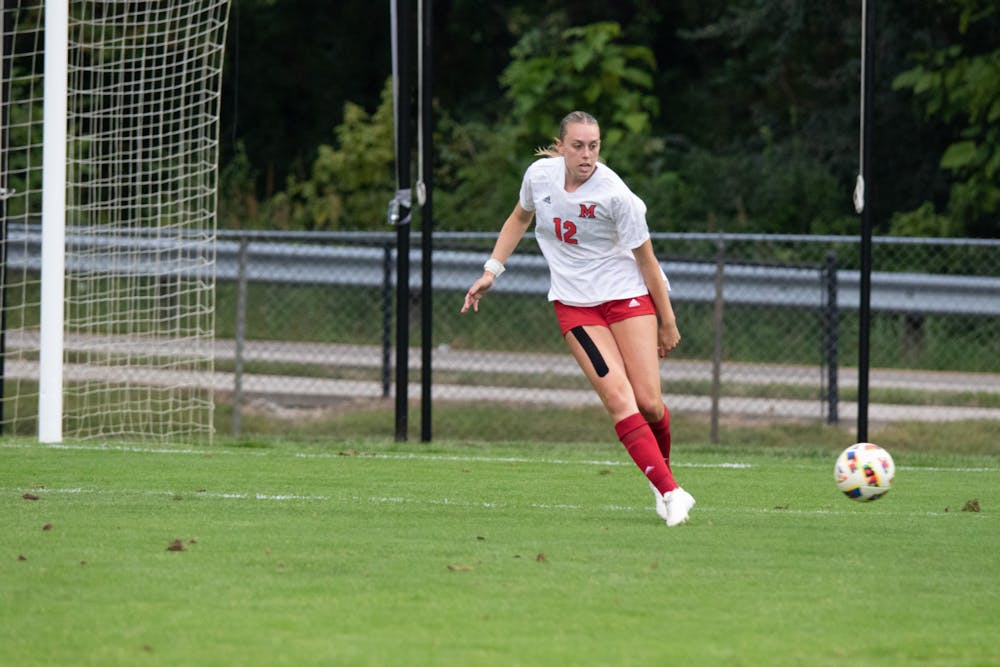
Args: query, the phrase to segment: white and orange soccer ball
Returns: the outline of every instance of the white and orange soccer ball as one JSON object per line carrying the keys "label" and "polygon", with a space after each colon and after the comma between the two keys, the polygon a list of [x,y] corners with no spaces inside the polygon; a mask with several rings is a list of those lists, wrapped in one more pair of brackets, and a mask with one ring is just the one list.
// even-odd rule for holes
{"label": "white and orange soccer ball", "polygon": [[878,445],[870,443],[857,443],[845,449],[838,458],[835,465],[834,475],[838,489],[851,499],[861,501],[871,501],[880,498],[890,490],[893,482],[895,471],[894,461],[889,453]]}

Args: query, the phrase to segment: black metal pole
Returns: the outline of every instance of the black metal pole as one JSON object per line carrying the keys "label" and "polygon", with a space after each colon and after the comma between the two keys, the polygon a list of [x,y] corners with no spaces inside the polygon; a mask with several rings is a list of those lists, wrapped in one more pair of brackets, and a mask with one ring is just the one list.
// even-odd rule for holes
{"label": "black metal pole", "polygon": [[245,234],[240,234],[237,276],[237,292],[235,334],[235,352],[232,417],[232,435],[239,438],[242,433],[242,409],[244,400],[243,379],[245,364],[247,295],[248,284],[247,275],[247,269],[250,238]]}
{"label": "black metal pole", "polygon": [[721,391],[721,370],[724,336],[724,291],[726,252],[724,237],[721,233],[716,243],[716,262],[714,282],[713,337],[710,432],[710,443],[719,445],[719,422]]}
{"label": "black metal pole", "polygon": [[422,48],[420,105],[422,120],[420,130],[421,135],[422,202],[421,213],[422,235],[422,313],[421,398],[421,442],[430,442],[432,438],[432,362],[433,340],[433,297],[432,274],[433,234],[432,192],[433,178],[433,154],[432,55],[432,0],[421,0]]}
{"label": "black metal pole", "polygon": [[[410,218],[409,201],[401,202],[399,204],[397,224],[396,323],[396,374],[395,437],[397,441],[406,441],[408,429],[408,364],[410,289]],[[407,35],[410,22],[409,0],[393,0],[396,6],[395,41],[396,104],[395,115],[397,196],[410,188],[410,98],[408,68],[409,64]]]}
{"label": "black metal pole", "polygon": [[838,264],[837,255],[831,251],[827,256],[823,273],[826,287],[826,306],[824,310],[825,346],[825,360],[827,368],[827,407],[828,411],[827,422],[836,425],[839,421],[839,367],[838,357],[839,337],[838,333],[839,321],[838,290],[838,278],[837,274]]}
{"label": "black metal pole", "polygon": [[392,259],[392,243],[387,243],[383,249],[382,316],[382,396],[387,399],[390,395],[392,380],[391,362],[392,354],[392,270],[393,266]]}
{"label": "black metal pole", "polygon": [[872,234],[873,220],[873,178],[871,164],[873,125],[872,116],[874,89],[875,39],[875,0],[865,0],[863,38],[865,45],[863,54],[862,157],[861,173],[864,179],[864,202],[861,214],[862,227],[860,261],[859,341],[858,364],[857,439],[861,443],[868,440],[868,424],[871,306]]}

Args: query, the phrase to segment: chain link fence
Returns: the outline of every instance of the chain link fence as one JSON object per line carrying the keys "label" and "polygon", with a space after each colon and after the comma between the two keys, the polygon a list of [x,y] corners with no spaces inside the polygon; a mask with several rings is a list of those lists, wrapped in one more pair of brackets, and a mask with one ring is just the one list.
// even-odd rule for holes
{"label": "chain link fence", "polygon": [[[673,287],[671,296],[684,340],[662,367],[664,396],[672,412],[700,416],[713,431],[722,419],[803,420],[834,423],[856,419],[859,292],[859,238],[840,237],[710,234],[657,234],[653,244]],[[332,233],[222,232],[218,246],[216,350],[218,429],[246,435],[282,419],[298,425],[317,415],[370,415],[370,436],[392,435],[396,340],[395,234]],[[1000,419],[1000,241],[876,238],[873,245],[870,345],[870,417],[873,421]],[[416,413],[421,393],[421,318],[427,305],[433,321],[432,366],[435,439],[469,431],[463,420],[482,420],[481,413],[452,408],[473,405],[517,406],[517,419],[530,419],[534,409],[603,408],[566,349],[547,298],[548,272],[532,238],[525,239],[478,313],[459,314],[464,292],[480,272],[496,236],[489,234],[435,234],[431,302],[423,304],[419,250],[411,251],[409,353],[411,411]]]}

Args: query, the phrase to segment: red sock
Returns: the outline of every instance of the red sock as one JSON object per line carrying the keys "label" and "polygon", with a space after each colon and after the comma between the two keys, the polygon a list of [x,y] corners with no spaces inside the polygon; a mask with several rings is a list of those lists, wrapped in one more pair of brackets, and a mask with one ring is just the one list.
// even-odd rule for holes
{"label": "red sock", "polygon": [[650,422],[650,428],[657,442],[660,451],[668,467],[670,466],[671,431],[670,430],[670,412],[664,404],[664,415],[658,422]]}
{"label": "red sock", "polygon": [[615,428],[619,438],[625,447],[632,459],[653,485],[663,494],[673,490],[678,486],[674,480],[671,472],[664,460],[649,425],[639,412],[616,423]]}

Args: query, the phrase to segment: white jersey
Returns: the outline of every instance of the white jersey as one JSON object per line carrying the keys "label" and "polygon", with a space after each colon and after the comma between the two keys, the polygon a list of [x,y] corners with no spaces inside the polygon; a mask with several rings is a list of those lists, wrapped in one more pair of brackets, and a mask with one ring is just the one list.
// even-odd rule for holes
{"label": "white jersey", "polygon": [[645,203],[633,193],[616,173],[603,163],[599,163],[589,179],[573,192],[565,191],[566,168],[563,157],[537,159],[525,172],[520,192],[520,206],[535,213],[536,239],[549,266],[551,283],[547,299],[575,306],[592,306],[609,301],[645,295],[648,290],[632,251],[649,239]]}

